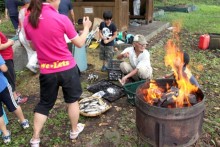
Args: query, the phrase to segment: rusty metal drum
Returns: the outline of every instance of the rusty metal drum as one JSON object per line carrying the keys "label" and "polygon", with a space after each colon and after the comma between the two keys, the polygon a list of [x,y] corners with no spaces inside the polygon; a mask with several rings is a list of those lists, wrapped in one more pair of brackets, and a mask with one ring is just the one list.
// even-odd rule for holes
{"label": "rusty metal drum", "polygon": [[[135,98],[136,106],[136,124],[137,130],[139,137],[147,143],[157,147],[165,147],[180,146],[178,147],[188,146],[194,144],[198,139],[202,131],[202,127],[205,108],[204,101],[204,95],[199,88],[197,97],[198,96],[202,98],[202,101],[194,105],[189,107],[177,108],[164,108],[150,105],[144,100],[143,95],[140,91],[140,89],[147,88],[147,84],[141,84],[136,91],[136,100]],[[156,81],[162,85],[170,84],[172,82],[167,79],[160,79]]]}

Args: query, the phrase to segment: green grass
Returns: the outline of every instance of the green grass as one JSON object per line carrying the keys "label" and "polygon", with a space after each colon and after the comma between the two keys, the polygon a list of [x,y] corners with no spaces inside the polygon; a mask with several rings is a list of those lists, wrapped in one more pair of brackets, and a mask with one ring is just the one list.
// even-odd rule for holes
{"label": "green grass", "polygon": [[165,16],[160,18],[158,20],[172,22],[177,20],[182,22],[183,28],[184,29],[185,29],[192,33],[201,33],[199,34],[206,33],[220,33],[220,6],[199,4],[201,5],[196,5],[198,9],[198,10],[189,13],[177,12],[165,12]]}
{"label": "green grass", "polygon": [[166,6],[172,5],[187,4],[198,4],[213,5],[220,5],[220,1],[218,0],[164,0],[165,2],[162,3],[161,1],[163,0],[156,0],[154,2],[155,5]]}
{"label": "green grass", "polygon": [[4,33],[11,34],[11,33],[14,34],[15,32],[15,31],[12,24],[10,20],[3,20],[1,24],[0,25],[0,31]]}

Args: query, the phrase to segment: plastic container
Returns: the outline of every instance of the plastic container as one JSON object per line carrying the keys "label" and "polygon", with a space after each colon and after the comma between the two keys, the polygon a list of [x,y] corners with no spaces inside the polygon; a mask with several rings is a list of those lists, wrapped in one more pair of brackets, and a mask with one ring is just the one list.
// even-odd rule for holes
{"label": "plastic container", "polygon": [[207,34],[203,34],[205,35],[201,35],[199,41],[198,47],[203,50],[206,50],[209,46],[210,40],[210,36]]}
{"label": "plastic container", "polygon": [[75,46],[72,47],[74,47],[73,51],[73,55],[79,68],[81,72],[87,70],[88,67],[87,62],[87,58],[86,49],[84,45],[82,48],[79,48]]}
{"label": "plastic container", "polygon": [[120,63],[123,61],[115,60],[111,60],[108,64],[108,69],[107,67],[108,73],[108,80],[115,81],[117,81],[122,78],[122,73],[120,69]]}
{"label": "plastic container", "polygon": [[127,96],[127,100],[130,104],[135,105],[136,91],[136,90],[138,87],[140,85],[146,82],[146,80],[140,80],[142,81],[138,81],[133,83],[129,83],[124,85],[124,89]]}
{"label": "plastic container", "polygon": [[209,49],[220,49],[220,34],[212,33],[211,32],[210,37]]}

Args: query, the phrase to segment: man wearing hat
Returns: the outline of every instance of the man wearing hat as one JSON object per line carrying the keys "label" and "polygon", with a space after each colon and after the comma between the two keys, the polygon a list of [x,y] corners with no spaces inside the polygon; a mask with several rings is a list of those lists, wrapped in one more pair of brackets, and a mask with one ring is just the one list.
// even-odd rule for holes
{"label": "man wearing hat", "polygon": [[144,79],[151,79],[152,77],[152,69],[150,61],[150,55],[148,51],[148,50],[145,49],[147,43],[145,37],[142,35],[138,34],[134,36],[133,45],[133,46],[125,48],[117,57],[117,59],[121,60],[122,59],[127,58],[129,59],[129,63],[124,61],[120,64],[120,68],[124,75],[121,80],[119,80],[122,85],[123,85],[131,79],[131,78],[136,81]]}

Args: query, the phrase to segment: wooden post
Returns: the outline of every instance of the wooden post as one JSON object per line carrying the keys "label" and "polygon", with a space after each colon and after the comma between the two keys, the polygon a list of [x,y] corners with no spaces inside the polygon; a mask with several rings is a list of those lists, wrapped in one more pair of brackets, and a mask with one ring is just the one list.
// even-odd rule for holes
{"label": "wooden post", "polygon": [[153,19],[153,10],[154,12],[153,0],[146,0],[146,4],[145,19],[147,24],[150,23],[152,23]]}

